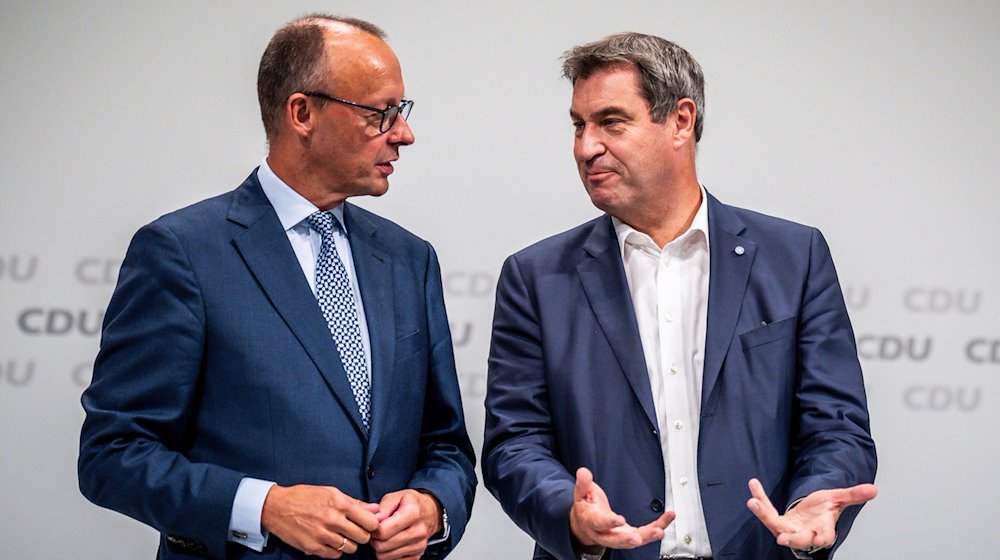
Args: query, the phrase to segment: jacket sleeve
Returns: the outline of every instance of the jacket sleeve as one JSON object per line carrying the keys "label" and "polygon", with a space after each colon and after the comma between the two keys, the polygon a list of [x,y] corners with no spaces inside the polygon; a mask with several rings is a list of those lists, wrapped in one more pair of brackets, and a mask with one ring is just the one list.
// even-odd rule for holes
{"label": "jacket sleeve", "polygon": [[167,536],[168,541],[216,558],[224,558],[231,506],[242,474],[216,465],[190,462],[184,454],[196,415],[205,339],[205,314],[199,284],[178,238],[167,228],[154,222],[136,233],[122,265],[118,284],[106,313],[100,349],[95,365],[92,382],[81,398],[86,417],[82,428],[78,469],[80,489],[90,501],[139,520]]}
{"label": "jacket sleeve", "polygon": [[482,465],[484,483],[513,521],[550,553],[561,559],[574,559],[569,524],[569,512],[572,506],[575,478],[554,455],[555,437],[544,368],[542,341],[536,303],[523,277],[516,256],[512,256],[504,264],[498,283],[489,361],[486,404],[485,438]]}
{"label": "jacket sleeve", "polygon": [[[814,229],[810,245],[809,269],[800,309],[797,348],[798,357],[793,416],[797,424],[793,429],[789,502],[793,503],[817,490],[848,487],[863,483],[874,482],[877,461],[874,443],[871,437],[865,391],[854,335],[828,245],[820,232]],[[844,540],[860,508],[855,506],[844,511],[837,524],[838,544]],[[831,551],[825,551],[816,558],[824,556]]]}
{"label": "jacket sleeve", "polygon": [[446,541],[428,547],[427,556],[445,556],[460,540],[470,517],[477,483],[474,452],[466,429],[450,331],[444,301],[440,268],[433,248],[428,244],[428,258],[425,276],[425,297],[430,338],[430,356],[425,405],[422,421],[418,469],[410,480],[409,488],[429,490],[444,506],[449,517],[450,535]]}

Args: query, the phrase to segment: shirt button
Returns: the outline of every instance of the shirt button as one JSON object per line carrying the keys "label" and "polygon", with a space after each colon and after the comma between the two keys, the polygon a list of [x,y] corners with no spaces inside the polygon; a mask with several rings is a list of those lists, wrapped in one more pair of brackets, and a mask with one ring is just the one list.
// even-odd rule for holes
{"label": "shirt button", "polygon": [[679,482],[682,486],[686,486],[688,484],[689,480],[687,477],[680,477]]}
{"label": "shirt button", "polygon": [[674,364],[670,367],[669,371],[671,375],[673,375],[678,374],[679,370],[678,365]]}
{"label": "shirt button", "polygon": [[693,539],[690,535],[685,535],[683,539],[684,543],[690,545]]}
{"label": "shirt button", "polygon": [[673,425],[674,425],[675,429],[679,429],[683,428],[684,424],[683,421],[679,420],[676,420]]}
{"label": "shirt button", "polygon": [[664,508],[664,504],[662,500],[656,498],[651,501],[649,505],[652,511],[657,512],[657,513],[662,512]]}
{"label": "shirt button", "polygon": [[671,322],[673,321],[673,317],[672,313],[668,311],[665,315],[665,319],[667,322]]}

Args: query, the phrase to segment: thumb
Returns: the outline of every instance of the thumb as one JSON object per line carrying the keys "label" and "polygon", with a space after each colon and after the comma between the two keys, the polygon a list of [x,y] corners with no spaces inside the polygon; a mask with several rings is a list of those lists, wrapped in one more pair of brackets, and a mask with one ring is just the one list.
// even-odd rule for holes
{"label": "thumb", "polygon": [[593,480],[593,476],[590,470],[585,467],[580,467],[576,472],[576,483],[574,489],[574,501],[584,501],[590,493],[594,484]]}
{"label": "thumb", "polygon": [[845,506],[863,504],[875,498],[878,492],[875,484],[861,484],[848,488],[839,490],[837,497],[839,502]]}

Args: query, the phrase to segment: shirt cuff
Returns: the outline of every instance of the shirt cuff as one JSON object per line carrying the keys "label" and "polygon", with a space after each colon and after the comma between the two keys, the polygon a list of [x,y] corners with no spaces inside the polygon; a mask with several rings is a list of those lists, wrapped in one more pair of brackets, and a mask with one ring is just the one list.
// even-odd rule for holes
{"label": "shirt cuff", "polygon": [[241,480],[234,499],[229,526],[228,541],[237,543],[258,552],[263,551],[269,536],[268,532],[263,530],[261,526],[261,519],[264,502],[270,489],[276,483],[247,477]]}

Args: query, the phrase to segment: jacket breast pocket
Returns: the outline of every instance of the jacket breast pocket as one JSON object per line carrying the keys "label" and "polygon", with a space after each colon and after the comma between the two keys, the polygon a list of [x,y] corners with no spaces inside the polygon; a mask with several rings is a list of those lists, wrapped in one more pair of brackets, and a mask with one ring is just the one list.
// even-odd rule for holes
{"label": "jacket breast pocket", "polygon": [[793,316],[750,330],[739,335],[742,347],[744,351],[776,341],[794,336],[796,329],[797,316]]}
{"label": "jacket breast pocket", "polygon": [[426,347],[424,340],[424,332],[419,329],[414,332],[403,336],[396,340],[396,361],[399,361],[418,353]]}

